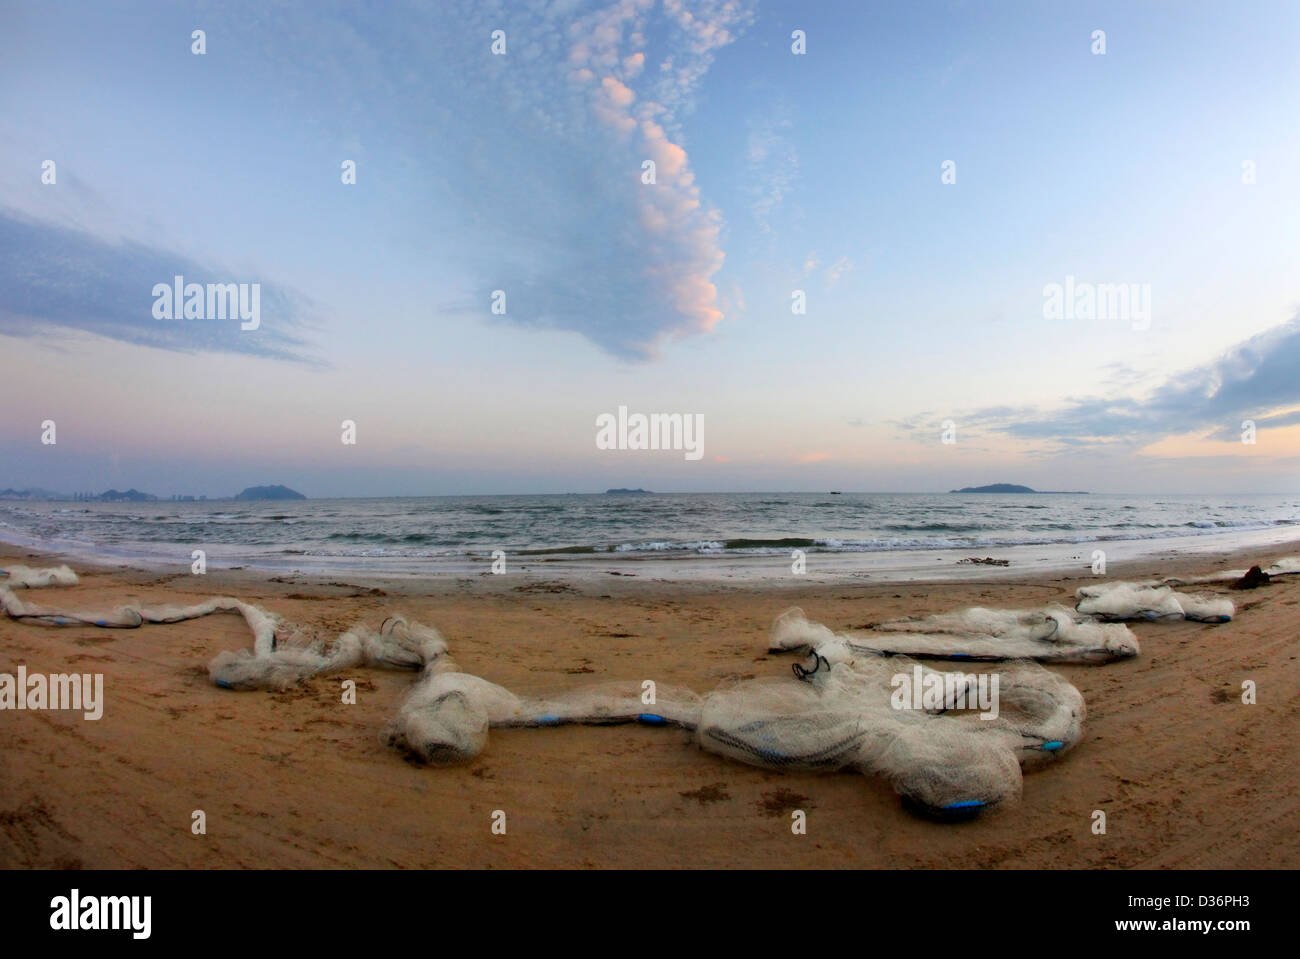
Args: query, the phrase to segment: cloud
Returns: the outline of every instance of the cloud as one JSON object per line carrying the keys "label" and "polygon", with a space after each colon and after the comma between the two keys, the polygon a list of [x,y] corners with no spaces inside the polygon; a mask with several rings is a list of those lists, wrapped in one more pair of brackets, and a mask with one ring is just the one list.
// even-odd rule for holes
{"label": "cloud", "polygon": [[771,108],[751,122],[746,147],[746,194],[749,200],[751,213],[760,230],[765,233],[772,232],[771,221],[798,179],[800,166],[798,152],[786,133],[792,125],[789,107],[778,100]]}
{"label": "cloud", "polygon": [[846,256],[841,256],[838,260],[824,271],[824,278],[828,286],[833,286],[847,273],[852,271],[853,267],[852,261]]}
{"label": "cloud", "polygon": [[[739,0],[442,0],[437,4],[392,0],[376,18],[336,0],[266,6],[254,19],[233,8],[213,7],[204,26],[223,37],[222,53],[232,74],[251,74],[294,110],[295,120],[340,143],[353,136],[370,146],[371,165],[388,164],[406,175],[410,210],[430,210],[429,229],[443,235],[437,246],[461,284],[440,294],[434,309],[464,322],[491,322],[577,333],[619,359],[644,360],[656,356],[667,341],[708,332],[723,318],[715,278],[724,261],[721,212],[709,205],[694,172],[683,127],[718,50],[735,40],[753,17]],[[642,162],[653,159],[658,167],[655,185],[642,184]],[[495,289],[507,293],[506,314],[490,313]],[[505,33],[505,54],[492,54],[492,34]]]}
{"label": "cloud", "polygon": [[[236,353],[315,364],[298,332],[305,326],[305,304],[300,297],[255,276],[234,275],[183,257],[135,243],[109,241],[69,227],[40,222],[0,209],[0,334],[30,337],[66,330],[81,330],[120,341],[175,351]],[[154,284],[171,283],[177,274],[197,283],[261,283],[260,329],[243,331],[238,320],[158,320],[152,316]]]}
{"label": "cloud", "polygon": [[[597,141],[595,155],[607,162],[591,170],[611,208],[620,211],[624,222],[596,243],[610,243],[600,273],[583,275],[575,289],[575,276],[550,269],[524,288],[524,320],[580,331],[610,351],[630,359],[654,356],[663,339],[711,330],[722,317],[713,278],[725,259],[719,244],[721,214],[703,206],[687,152],[668,132],[710,63],[713,51],[734,39],[731,30],[745,21],[738,3],[703,3],[691,11],[673,0],[665,0],[664,12],[675,27],[675,57],[645,89],[654,99],[638,95],[632,86],[642,74],[645,52],[629,48],[644,45],[653,0],[624,0],[576,20],[569,32],[574,38],[567,56],[570,83],[583,90],[603,135]],[[629,171],[642,169],[646,160],[654,163],[654,183],[627,176]],[[589,315],[592,308],[610,311],[593,323]],[[583,296],[601,301],[583,308]],[[622,322],[608,323],[611,314]]]}
{"label": "cloud", "polygon": [[1161,438],[1214,429],[1213,439],[1239,438],[1241,421],[1252,418],[1261,430],[1300,423],[1300,375],[1300,312],[1286,322],[1237,344],[1214,360],[1171,376],[1145,396],[1082,397],[1052,411],[986,408],[957,419],[1019,438],[1047,440],[1077,448],[1125,443],[1144,446]]}

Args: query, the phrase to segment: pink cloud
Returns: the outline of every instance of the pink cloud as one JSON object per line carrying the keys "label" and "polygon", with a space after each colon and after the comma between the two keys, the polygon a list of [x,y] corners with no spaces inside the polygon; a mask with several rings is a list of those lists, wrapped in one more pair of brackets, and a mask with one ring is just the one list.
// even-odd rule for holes
{"label": "pink cloud", "polygon": [[[626,32],[635,45],[644,42],[643,25],[654,0],[625,0],[574,23],[570,35],[575,39],[569,51],[570,78],[588,89],[592,112],[599,123],[622,138],[639,133],[633,143],[636,152],[628,157],[629,170],[640,170],[642,159],[654,161],[656,180],[653,185],[628,177],[639,191],[637,226],[647,234],[648,261],[644,271],[678,314],[678,322],[668,324],[659,336],[674,337],[712,330],[723,316],[713,278],[726,258],[720,247],[721,218],[716,210],[704,209],[687,152],[665,129],[673,117],[669,104],[684,99],[709,65],[709,53],[734,39],[728,27],[745,19],[738,2],[705,0],[691,11],[675,0],[664,0],[664,11],[686,36],[687,55],[657,83],[658,97],[640,100],[630,85],[643,70],[646,54],[641,50],[624,51]],[[623,80],[612,74],[621,65]],[[655,344],[645,344],[651,354]],[[596,84],[597,71],[604,74]]]}

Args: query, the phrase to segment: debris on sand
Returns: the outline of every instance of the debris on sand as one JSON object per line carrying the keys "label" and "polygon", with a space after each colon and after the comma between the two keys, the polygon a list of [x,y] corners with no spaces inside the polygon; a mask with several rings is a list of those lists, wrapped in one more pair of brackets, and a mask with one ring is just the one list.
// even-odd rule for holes
{"label": "debris on sand", "polygon": [[1270,584],[1270,576],[1262,570],[1260,566],[1256,565],[1251,567],[1240,579],[1231,584],[1229,588],[1238,590],[1253,589]]}

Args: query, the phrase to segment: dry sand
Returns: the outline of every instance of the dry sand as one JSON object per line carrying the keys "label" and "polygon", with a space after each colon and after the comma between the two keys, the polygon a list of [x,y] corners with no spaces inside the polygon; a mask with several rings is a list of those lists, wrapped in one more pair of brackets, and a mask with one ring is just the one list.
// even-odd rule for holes
{"label": "dry sand", "polygon": [[[1137,625],[1141,657],[1100,667],[1056,667],[1084,693],[1089,712],[1083,741],[1058,764],[1025,777],[1023,801],[965,825],[937,825],[907,814],[887,784],[856,774],[779,774],[737,764],[702,751],[679,729],[636,727],[493,730],[486,752],[465,768],[418,767],[378,740],[413,675],[371,669],[354,670],[359,703],[342,705],[339,676],[319,678],[286,692],[231,693],[210,685],[205,665],[216,652],[250,645],[243,619],[231,615],[134,630],[36,627],[0,618],[0,672],[102,672],[107,706],[98,723],[68,712],[0,712],[0,866],[73,868],[334,867],[1042,867],[1243,868],[1300,866],[1300,795],[1296,795],[1300,689],[1300,575],[1253,592],[1232,592],[1239,618],[1221,627],[1191,623]],[[234,594],[294,620],[335,631],[397,611],[443,630],[461,667],[521,692],[612,679],[652,679],[707,691],[725,678],[786,674],[790,659],[764,653],[772,618],[791,604],[835,628],[976,605],[1029,606],[1068,599],[1090,574],[960,583],[750,586],[673,583],[610,574],[570,582],[512,575],[365,585],[234,571],[203,576],[82,567],[80,586],[39,590],[32,600],[76,609]],[[1111,567],[1111,578],[1141,578],[1249,566],[1300,552],[1295,544],[1261,553],[1157,559]],[[0,564],[51,565],[56,559],[0,546]],[[1258,684],[1258,705],[1240,703],[1242,680]],[[807,812],[807,836],[792,835],[790,812]],[[206,812],[207,835],[191,834],[191,813]],[[493,811],[506,812],[507,835],[490,832]],[[1093,810],[1106,811],[1107,833],[1092,834]]]}

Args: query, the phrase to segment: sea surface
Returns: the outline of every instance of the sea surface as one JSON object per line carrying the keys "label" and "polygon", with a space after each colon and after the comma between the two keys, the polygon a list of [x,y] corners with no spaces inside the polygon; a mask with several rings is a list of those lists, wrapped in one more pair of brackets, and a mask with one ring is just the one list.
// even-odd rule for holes
{"label": "sea surface", "polygon": [[69,553],[157,565],[189,564],[192,550],[201,549],[222,566],[419,570],[449,563],[465,568],[490,561],[497,550],[516,560],[599,559],[791,556],[796,549],[809,555],[873,554],[877,562],[895,553],[913,556],[931,551],[982,557],[1010,548],[1119,543],[1195,542],[1196,538],[1262,532],[1270,539],[1300,538],[1300,495],[1228,497],[1199,495],[704,493],[632,495],[600,494],[480,496],[244,502],[238,501],[111,503],[0,501],[0,540]]}

